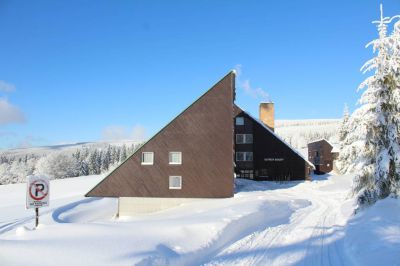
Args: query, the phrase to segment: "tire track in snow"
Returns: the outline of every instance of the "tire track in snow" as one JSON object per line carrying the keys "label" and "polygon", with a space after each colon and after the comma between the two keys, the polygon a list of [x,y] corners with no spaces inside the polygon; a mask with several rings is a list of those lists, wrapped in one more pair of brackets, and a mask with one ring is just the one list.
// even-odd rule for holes
{"label": "tire track in snow", "polygon": [[[69,222],[64,220],[60,218],[62,214],[74,208],[79,205],[89,203],[95,201],[97,201],[101,198],[89,198],[87,199],[83,199],[79,200],[57,207],[52,208],[45,210],[46,211],[41,210],[40,215],[42,218],[47,215],[51,214],[52,218],[55,222],[61,223],[65,223]],[[12,230],[13,230],[19,226],[29,223],[33,223],[36,217],[36,215],[29,215],[19,219],[15,219],[14,221],[6,223],[0,226],[0,235]]]}
{"label": "tire track in snow", "polygon": [[[0,235],[12,230],[21,225],[25,224],[29,222],[33,222],[35,220],[36,216],[37,215],[29,215],[29,216],[19,219],[17,219],[13,221],[1,226],[0,229]],[[41,212],[41,216],[51,213],[54,210],[52,209],[49,210]]]}
{"label": "tire track in snow", "polygon": [[[319,188],[324,187],[324,183],[329,186],[333,183],[329,180],[315,183],[302,184],[300,189],[295,187],[288,189],[288,193],[279,193],[282,191],[273,191],[267,192],[276,199],[277,194],[284,199],[304,199],[312,202],[312,206],[308,208],[300,209],[292,215],[290,223],[275,227],[269,228],[261,232],[257,232],[250,237],[242,239],[221,251],[221,252],[207,264],[211,265],[230,265],[235,264],[258,265],[289,265],[293,264],[300,265],[345,265],[343,255],[337,243],[340,237],[340,232],[337,231],[338,225],[337,213],[340,211],[340,206],[346,193],[346,189],[340,192],[327,190],[321,192]],[[279,255],[279,248],[285,244],[296,252],[288,252],[284,250]],[[305,244],[298,244],[299,240]]]}
{"label": "tire track in snow", "polygon": [[[282,224],[283,220],[290,216],[293,210],[292,210],[290,205],[284,202],[275,200],[274,202],[267,202],[257,211],[232,221],[222,230],[217,239],[202,249],[189,253],[171,257],[166,254],[162,251],[158,250],[151,256],[146,258],[137,264],[140,265],[201,265],[206,263],[215,256],[222,250],[236,242],[240,239],[252,237],[265,230],[266,225],[258,222],[264,220],[268,220],[270,224],[277,225]],[[270,210],[275,210],[277,214],[271,218]]]}

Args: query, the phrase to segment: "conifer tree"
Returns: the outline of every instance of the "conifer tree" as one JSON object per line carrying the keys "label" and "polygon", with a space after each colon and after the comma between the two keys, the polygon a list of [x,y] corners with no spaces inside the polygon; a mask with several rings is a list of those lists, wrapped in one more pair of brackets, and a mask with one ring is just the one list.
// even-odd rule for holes
{"label": "conifer tree", "polygon": [[345,104],[343,113],[343,117],[340,125],[339,132],[339,141],[341,142],[346,138],[348,131],[348,127],[349,117],[350,117],[348,108],[347,104]]}
{"label": "conifer tree", "polygon": [[347,129],[348,133],[343,142],[341,159],[347,163],[342,169],[348,172],[356,172],[353,190],[358,196],[359,208],[391,195],[395,196],[400,194],[399,188],[400,164],[400,146],[399,142],[400,124],[399,92],[400,86],[400,63],[397,56],[399,43],[398,41],[399,31],[397,24],[392,34],[388,36],[387,32],[388,26],[394,18],[383,17],[381,5],[381,20],[373,22],[377,24],[379,38],[371,42],[367,47],[371,45],[376,56],[370,60],[361,68],[365,72],[374,71],[372,75],[359,85],[359,90],[364,90],[359,101],[360,106],[350,117]]}

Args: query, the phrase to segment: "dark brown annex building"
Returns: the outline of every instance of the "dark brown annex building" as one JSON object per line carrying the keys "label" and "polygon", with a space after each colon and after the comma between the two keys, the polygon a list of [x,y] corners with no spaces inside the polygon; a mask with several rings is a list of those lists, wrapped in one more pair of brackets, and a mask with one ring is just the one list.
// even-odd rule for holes
{"label": "dark brown annex building", "polygon": [[[187,200],[195,198],[225,198],[232,197],[234,193],[234,176],[258,180],[289,180],[308,179],[311,165],[262,122],[255,119],[234,104],[235,96],[235,71],[228,74],[150,139],[91,190],[85,195],[89,197],[119,197],[119,215],[143,212],[149,212],[163,209],[178,205]],[[268,123],[273,124],[273,116]],[[266,105],[267,114],[271,112]]]}
{"label": "dark brown annex building", "polygon": [[337,158],[338,154],[334,149],[333,145],[328,141],[323,139],[308,143],[308,157],[311,162],[315,165],[315,174],[323,174],[328,173],[332,171],[334,167],[334,160]]}
{"label": "dark brown annex building", "polygon": [[260,103],[260,120],[254,118],[239,107],[235,105],[235,172],[237,177],[259,180],[279,181],[300,180],[309,180],[311,172],[314,166],[282,139],[274,133],[274,107],[273,103]]}

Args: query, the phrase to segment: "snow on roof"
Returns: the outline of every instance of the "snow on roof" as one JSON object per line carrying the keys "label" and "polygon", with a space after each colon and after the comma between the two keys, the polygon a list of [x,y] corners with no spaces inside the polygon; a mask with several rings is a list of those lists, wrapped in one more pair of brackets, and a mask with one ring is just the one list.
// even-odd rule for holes
{"label": "snow on roof", "polygon": [[334,146],[333,144],[333,150],[332,148],[331,153],[339,153],[340,152],[340,148],[339,145],[335,144]]}
{"label": "snow on roof", "polygon": [[313,141],[307,144],[310,144],[315,143],[321,141],[325,141],[330,145],[333,147],[331,151],[333,153],[338,153],[340,152],[340,148],[339,144],[335,143],[333,143],[329,141],[324,138],[320,139]]}
{"label": "snow on roof", "polygon": [[325,141],[333,147],[335,146],[330,142],[324,138],[320,138],[322,139],[318,139],[308,143],[309,144],[318,142],[323,141]]}
{"label": "snow on roof", "polygon": [[299,152],[284,140],[273,131],[269,128],[263,123],[258,119],[254,117],[250,114],[241,108],[240,106],[236,105],[238,107],[246,114],[250,117],[267,130],[279,140],[283,143],[299,156],[305,161],[312,167],[315,169],[315,166]]}

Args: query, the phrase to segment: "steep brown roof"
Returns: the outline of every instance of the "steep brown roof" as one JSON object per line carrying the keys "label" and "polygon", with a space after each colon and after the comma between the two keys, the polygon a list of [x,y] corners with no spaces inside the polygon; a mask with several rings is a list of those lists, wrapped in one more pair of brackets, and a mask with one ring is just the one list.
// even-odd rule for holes
{"label": "steep brown roof", "polygon": [[[131,156],[85,195],[91,197],[174,197],[197,198],[220,198],[233,196],[233,108],[235,81],[235,72],[230,72],[209,90],[162,129]],[[168,154],[172,151],[182,151],[182,165],[169,165]],[[141,152],[154,152],[154,165],[141,165]],[[169,176],[182,176],[182,189],[169,189]]]}

